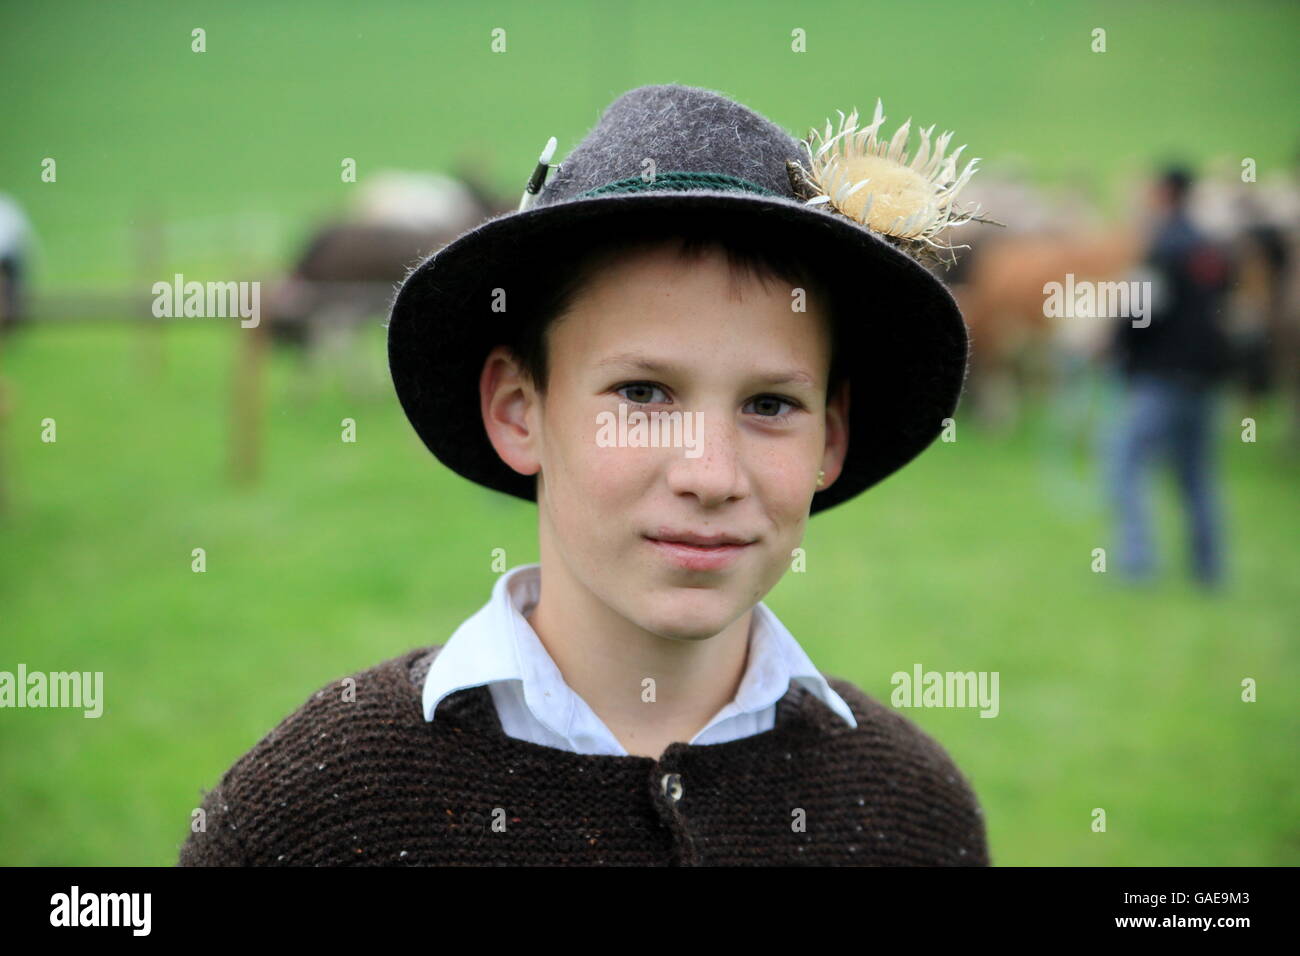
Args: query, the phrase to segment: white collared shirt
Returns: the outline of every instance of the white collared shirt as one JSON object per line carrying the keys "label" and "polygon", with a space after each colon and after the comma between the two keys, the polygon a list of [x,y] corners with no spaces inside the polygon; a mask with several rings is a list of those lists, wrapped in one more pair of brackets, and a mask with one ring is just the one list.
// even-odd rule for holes
{"label": "white collared shirt", "polygon": [[[432,721],[440,700],[459,689],[488,685],[504,732],[511,737],[575,753],[626,756],[628,752],[583,699],[569,687],[526,617],[540,597],[540,565],[535,563],[513,568],[496,581],[489,601],[457,629],[432,662],[422,689],[425,721]],[[792,681],[797,681],[839,715],[851,727],[857,726],[849,706],[829,685],[787,629],[761,601],[755,606],[747,667],[736,694],[689,743],[717,744],[758,734],[775,727],[776,703],[786,694]]]}

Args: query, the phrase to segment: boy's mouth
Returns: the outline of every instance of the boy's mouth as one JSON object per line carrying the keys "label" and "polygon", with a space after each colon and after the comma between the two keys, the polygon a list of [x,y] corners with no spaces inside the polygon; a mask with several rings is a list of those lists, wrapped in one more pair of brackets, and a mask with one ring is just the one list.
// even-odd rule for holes
{"label": "boy's mouth", "polygon": [[644,536],[654,549],[674,564],[686,570],[701,571],[719,570],[730,564],[754,542],[739,536],[723,533],[712,535],[702,535],[697,533],[662,529],[657,534]]}
{"label": "boy's mouth", "polygon": [[666,543],[681,544],[701,548],[709,548],[723,546],[743,546],[753,543],[755,539],[725,532],[720,532],[709,535],[691,531],[662,527],[654,533],[645,535],[649,539]]}

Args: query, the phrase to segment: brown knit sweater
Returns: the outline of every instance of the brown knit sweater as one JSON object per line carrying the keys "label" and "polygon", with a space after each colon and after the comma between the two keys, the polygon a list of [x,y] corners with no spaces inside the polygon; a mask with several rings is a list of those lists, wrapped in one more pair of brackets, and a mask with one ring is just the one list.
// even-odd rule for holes
{"label": "brown knit sweater", "polygon": [[778,704],[775,728],[750,737],[714,745],[671,744],[660,757],[580,755],[504,735],[486,686],[455,692],[440,702],[435,721],[425,722],[421,702],[422,681],[438,647],[417,649],[354,675],[354,696],[347,680],[324,686],[234,764],[203,801],[207,829],[191,834],[180,852],[179,865],[970,865],[990,865],[982,811],[970,786],[941,746],[905,717],[873,700],[846,680],[827,678],[859,721],[854,730],[796,683]]}

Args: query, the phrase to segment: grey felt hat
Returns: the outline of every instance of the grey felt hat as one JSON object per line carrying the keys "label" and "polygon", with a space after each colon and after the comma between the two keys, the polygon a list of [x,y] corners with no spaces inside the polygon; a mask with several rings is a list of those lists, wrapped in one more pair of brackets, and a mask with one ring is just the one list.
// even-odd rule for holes
{"label": "grey felt hat", "polygon": [[[851,385],[850,439],[841,476],[813,497],[812,514],[854,497],[905,465],[934,441],[957,406],[968,368],[968,332],[951,292],[914,256],[915,245],[844,213],[843,188],[818,197],[792,171],[792,164],[811,164],[813,150],[764,117],[720,93],[676,84],[634,88],[614,101],[527,208],[484,221],[424,261],[406,278],[394,301],[388,325],[389,365],[399,401],[424,444],[449,468],[476,483],[528,500],[535,500],[535,476],[517,474],[501,460],[490,443],[481,419],[478,381],[488,351],[506,340],[513,311],[492,311],[492,289],[527,285],[526,275],[562,268],[581,249],[593,249],[641,226],[700,222],[720,235],[740,235],[810,252],[834,298],[840,362]],[[927,139],[913,166],[924,172],[929,151]],[[655,175],[645,180],[646,158],[654,159]]]}

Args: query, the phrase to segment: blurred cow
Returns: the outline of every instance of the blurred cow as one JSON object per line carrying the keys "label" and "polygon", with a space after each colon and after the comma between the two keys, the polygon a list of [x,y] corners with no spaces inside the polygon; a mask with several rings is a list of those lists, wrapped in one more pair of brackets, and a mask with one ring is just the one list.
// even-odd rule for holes
{"label": "blurred cow", "polygon": [[1237,265],[1236,280],[1229,299],[1228,330],[1234,342],[1241,381],[1247,395],[1258,398],[1278,390],[1290,403],[1295,437],[1300,438],[1300,216],[1300,186],[1284,174],[1245,184],[1236,173],[1235,161],[1221,161],[1219,176],[1201,181],[1191,199],[1190,215],[1202,229],[1230,247]]}
{"label": "blurred cow", "polygon": [[26,318],[26,301],[27,271],[29,267],[32,232],[30,225],[19,204],[7,195],[0,194],[0,335],[15,327]]}
{"label": "blurred cow", "polygon": [[[1107,226],[1082,197],[1052,198],[1010,176],[994,175],[967,185],[961,201],[979,203],[986,214],[1007,224],[1005,230],[970,224],[945,236],[946,241],[972,246],[958,253],[957,266],[938,275],[951,285],[972,330],[972,360],[969,395],[974,414],[988,424],[1012,424],[1027,392],[1058,387],[1104,355],[1114,318],[1102,315],[1049,318],[1044,314],[1044,285],[1073,274],[1076,282],[1140,280],[1148,226],[1141,213]],[[1226,305],[1225,328],[1233,344],[1239,378],[1250,395],[1280,389],[1294,409],[1292,425],[1300,436],[1300,192],[1286,176],[1256,183],[1242,183],[1235,170],[1226,168],[1198,179],[1189,204],[1190,215],[1221,247],[1233,265],[1234,282]],[[1124,208],[1142,210],[1134,195]]]}
{"label": "blurred cow", "polygon": [[1076,193],[1053,197],[1029,184],[1019,173],[993,173],[981,183],[971,182],[962,193],[962,203],[978,204],[983,213],[1007,225],[1003,229],[973,223],[948,232],[943,241],[971,247],[959,251],[956,267],[936,273],[949,283],[969,325],[972,339],[969,393],[973,414],[987,425],[1008,426],[1016,420],[1025,393],[1051,387],[1103,347],[1106,320],[1089,315],[1048,319],[1044,308],[1046,283],[1063,283],[1069,273],[1078,281],[1109,281],[1127,277],[1140,256],[1140,233],[1135,226],[1105,226],[1087,198]]}
{"label": "blurred cow", "polygon": [[287,278],[273,286],[265,308],[274,340],[285,345],[319,347],[327,339],[349,336],[358,323],[386,312],[396,288],[410,267],[479,222],[508,210],[514,205],[495,195],[474,177],[386,170],[367,178],[359,187],[355,204],[346,217],[321,227],[311,237]]}

